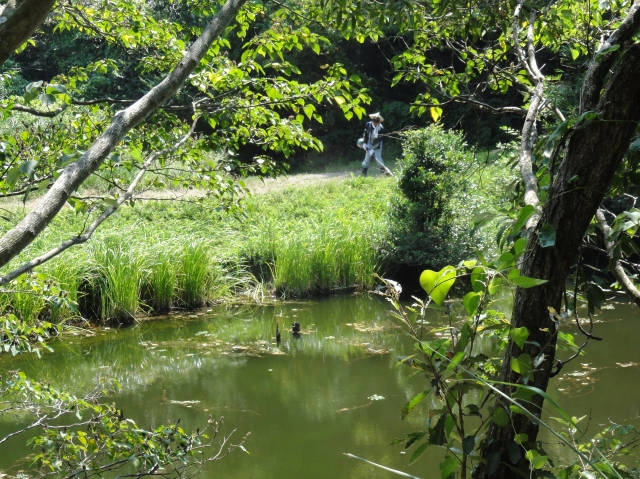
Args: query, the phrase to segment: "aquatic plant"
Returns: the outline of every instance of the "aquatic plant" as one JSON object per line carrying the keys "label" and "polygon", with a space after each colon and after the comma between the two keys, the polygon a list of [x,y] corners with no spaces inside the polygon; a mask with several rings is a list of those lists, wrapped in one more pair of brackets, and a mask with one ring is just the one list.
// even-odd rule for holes
{"label": "aquatic plant", "polygon": [[178,282],[178,297],[180,302],[188,308],[195,308],[203,306],[208,299],[209,287],[211,281],[210,260],[210,256],[205,246],[196,239],[191,239],[184,247],[178,260],[179,265]]}
{"label": "aquatic plant", "polygon": [[99,290],[99,318],[102,322],[111,321],[123,323],[128,323],[132,321],[139,308],[141,270],[142,260],[130,246],[125,246],[120,238],[112,236],[91,244],[91,260],[94,270],[89,279],[94,288]]}
{"label": "aquatic plant", "polygon": [[176,288],[177,274],[172,253],[166,249],[168,245],[163,243],[160,247],[153,249],[146,259],[146,273],[143,279],[141,290],[142,301],[155,313],[165,313],[169,311],[173,305]]}

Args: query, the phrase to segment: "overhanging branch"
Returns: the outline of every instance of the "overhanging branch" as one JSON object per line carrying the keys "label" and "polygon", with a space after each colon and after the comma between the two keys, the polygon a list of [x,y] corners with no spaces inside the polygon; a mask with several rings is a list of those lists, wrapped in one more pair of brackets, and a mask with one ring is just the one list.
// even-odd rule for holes
{"label": "overhanging branch", "polygon": [[29,245],[48,225],[58,213],[71,195],[103,162],[129,131],[139,124],[175,94],[195,69],[206,54],[214,40],[224,33],[227,26],[234,18],[246,0],[227,0],[212,20],[203,31],[200,37],[195,41],[176,66],[163,80],[132,105],[116,114],[108,128],[88,149],[77,162],[72,163],[67,166],[48,192],[39,202],[37,206],[17,225],[0,238],[0,267],[4,266]]}
{"label": "overhanging branch", "polygon": [[599,207],[596,213],[596,218],[599,226],[603,233],[605,246],[609,260],[609,266],[610,270],[623,290],[627,293],[638,306],[640,306],[640,292],[629,278],[626,273],[619,258],[617,258],[614,251],[615,243],[611,236],[611,228],[608,223],[602,209]]}
{"label": "overhanging branch", "polygon": [[[51,249],[42,255],[27,262],[4,276],[0,277],[0,285],[6,284],[19,276],[52,259],[73,246],[84,243],[90,239],[93,234],[102,223],[120,208],[121,205],[132,198],[138,185],[149,168],[158,158],[171,154],[176,151],[190,138],[194,131],[199,117],[194,113],[194,118],[190,130],[174,145],[167,149],[159,151],[153,154],[144,162],[136,176],[123,195],[117,199],[116,204],[112,205],[108,208],[94,220],[85,233],[71,238],[57,246]],[[197,110],[194,103],[194,112]]]}
{"label": "overhanging branch", "polygon": [[34,32],[40,27],[53,7],[56,0],[9,0],[0,13],[0,65],[2,65],[17,48],[29,39]]}

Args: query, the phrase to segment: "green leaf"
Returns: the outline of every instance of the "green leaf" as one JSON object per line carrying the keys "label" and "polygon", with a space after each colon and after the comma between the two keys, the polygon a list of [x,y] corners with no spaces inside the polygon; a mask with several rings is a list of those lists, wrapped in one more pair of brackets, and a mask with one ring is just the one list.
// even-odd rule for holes
{"label": "green leaf", "polygon": [[597,119],[599,115],[597,112],[592,111],[588,111],[584,113],[579,117],[578,123],[580,123],[584,121],[591,121]]}
{"label": "green leaf", "polygon": [[464,351],[469,341],[470,335],[470,327],[469,323],[465,323],[461,329],[460,336],[455,348],[456,352]]}
{"label": "green leaf", "polygon": [[512,279],[511,278],[511,282],[517,286],[523,288],[529,288],[543,284],[549,281],[545,280],[530,278],[525,276],[519,276]]}
{"label": "green leaf", "polygon": [[47,94],[48,93],[55,93],[66,94],[67,90],[65,86],[60,84],[49,84],[46,89]]}
{"label": "green leaf", "polygon": [[24,96],[24,100],[26,104],[28,104],[36,98],[38,97],[38,90],[36,89],[32,89],[34,90],[28,91],[26,92]]}
{"label": "green leaf", "polygon": [[450,288],[454,284],[456,277],[456,272],[454,266],[445,266],[443,269],[436,273],[435,271],[429,270],[424,270],[420,277],[420,283],[422,287],[437,305],[442,305]]}
{"label": "green leaf", "polygon": [[447,370],[452,370],[456,368],[464,359],[466,355],[467,354],[463,351],[459,351],[461,352],[456,353],[454,357],[451,360],[447,368]]}
{"label": "green leaf", "polygon": [[524,353],[516,358],[511,358],[511,369],[520,375],[525,376],[532,371],[532,360],[529,354]]}
{"label": "green leaf", "polygon": [[429,444],[437,446],[442,446],[445,441],[445,426],[446,418],[448,414],[444,412],[439,418],[434,428],[429,428]]}
{"label": "green leaf", "polygon": [[489,294],[492,295],[496,293],[500,288],[500,287],[504,282],[504,278],[503,278],[499,276],[496,276],[490,281],[489,285],[487,289]]}
{"label": "green leaf", "polygon": [[529,440],[528,436],[526,433],[522,433],[514,436],[514,440],[516,443],[521,445]]}
{"label": "green leaf", "polygon": [[468,455],[472,453],[475,447],[475,437],[473,436],[469,436],[465,437],[462,443],[463,447],[463,454]]}
{"label": "green leaf", "polygon": [[411,464],[417,460],[424,452],[429,445],[429,444],[430,443],[426,442],[422,444],[413,452],[413,453],[410,459],[410,464]]}
{"label": "green leaf", "polygon": [[513,264],[514,256],[509,252],[504,252],[498,259],[494,261],[494,267],[498,270],[500,270],[512,265]]}
{"label": "green leaf", "polygon": [[429,394],[430,390],[425,390],[416,396],[407,403],[402,409],[401,415],[401,419],[404,420],[408,415],[419,403],[423,401],[425,397]]}
{"label": "green leaf", "polygon": [[522,455],[522,451],[516,442],[512,441],[508,441],[506,445],[509,456],[511,463],[515,465],[521,459]]}
{"label": "green leaf", "polygon": [[32,82],[26,85],[25,89],[27,93],[30,93],[38,89],[43,85],[43,81],[35,81],[37,82]]}
{"label": "green leaf", "polygon": [[311,104],[308,104],[304,106],[303,109],[308,118],[311,119],[314,111],[315,111],[315,107]]}
{"label": "green leaf", "polygon": [[501,460],[501,454],[499,453],[493,453],[488,455],[487,462],[487,467],[488,473],[489,475],[493,475],[497,470],[500,464]]}
{"label": "green leaf", "polygon": [[20,171],[30,177],[32,177],[37,167],[39,162],[35,160],[26,160],[20,167]]}
{"label": "green leaf", "polygon": [[606,301],[606,297],[604,292],[600,286],[594,283],[588,283],[586,286],[586,294],[589,311],[592,315],[596,308],[601,309]]}
{"label": "green leaf", "polygon": [[601,57],[609,53],[616,51],[620,48],[620,44],[616,44],[605,48],[598,51],[595,57],[596,61],[600,61]]}
{"label": "green leaf", "polygon": [[266,89],[267,96],[271,99],[277,99],[281,96],[277,89],[273,88],[274,87],[270,87]]}
{"label": "green leaf", "polygon": [[11,187],[13,187],[21,176],[21,168],[19,167],[13,167],[15,168],[10,169],[6,177],[6,183]]}
{"label": "green leaf", "polygon": [[580,54],[579,50],[570,48],[570,52],[571,54],[572,60],[576,60],[579,56]]}
{"label": "green leaf", "polygon": [[533,450],[526,451],[525,457],[529,460],[531,464],[534,469],[541,469],[547,463],[548,456],[544,455],[540,455],[537,451]]}
{"label": "green leaf", "polygon": [[474,270],[473,269],[477,263],[477,260],[466,260],[468,261],[464,261],[463,264],[465,267],[466,268],[470,270]]}
{"label": "green leaf", "polygon": [[73,198],[69,198],[67,201],[73,208],[76,214],[84,213],[89,210],[88,209],[88,203],[85,202],[81,200]]}
{"label": "green leaf", "polygon": [[44,105],[48,106],[54,104],[56,100],[54,96],[50,94],[43,93],[38,96],[38,98]]}
{"label": "green leaf", "polygon": [[469,292],[464,296],[463,300],[463,304],[467,313],[469,317],[473,316],[476,312],[480,302],[482,296],[481,293],[473,292]]}
{"label": "green leaf", "polygon": [[527,222],[535,212],[535,208],[530,205],[526,205],[520,211],[516,220],[511,229],[511,233],[516,233],[525,226]]}
{"label": "green leaf", "polygon": [[520,254],[525,250],[527,242],[527,238],[519,238],[514,244],[514,248],[515,252],[519,255]]}
{"label": "green leaf", "polygon": [[551,225],[546,222],[538,233],[537,232],[540,245],[543,248],[549,247],[555,245],[556,237],[556,232],[555,228]]}
{"label": "green leaf", "polygon": [[470,278],[472,286],[474,292],[482,292],[485,288],[485,284],[487,280],[487,276],[483,267],[475,267],[472,271]]}
{"label": "green leaf", "polygon": [[525,342],[529,335],[529,330],[525,327],[521,327],[519,328],[515,328],[511,330],[510,335],[513,341],[522,349],[524,346]]}
{"label": "green leaf", "polygon": [[447,479],[449,476],[459,465],[458,460],[451,456],[447,456],[440,464],[441,475],[441,479]]}
{"label": "green leaf", "polygon": [[493,413],[491,419],[494,423],[500,427],[506,427],[509,423],[509,416],[506,412],[502,407],[497,407]]}
{"label": "green leaf", "polygon": [[469,412],[465,413],[466,415],[480,417],[478,418],[482,419],[482,415],[478,406],[479,405],[473,404],[469,404],[463,409],[468,409]]}

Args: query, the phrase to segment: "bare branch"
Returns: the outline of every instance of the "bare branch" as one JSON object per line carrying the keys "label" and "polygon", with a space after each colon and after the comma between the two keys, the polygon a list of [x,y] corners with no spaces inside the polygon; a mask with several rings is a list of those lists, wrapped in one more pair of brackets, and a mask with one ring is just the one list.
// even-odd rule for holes
{"label": "bare branch", "polygon": [[48,225],[59,212],[73,192],[102,164],[109,154],[120,142],[129,131],[140,123],[174,95],[198,65],[215,39],[224,33],[226,27],[234,18],[246,0],[227,0],[200,36],[192,45],[172,71],[158,84],[134,104],[116,114],[108,128],[88,149],[79,160],[66,166],[60,176],[34,209],[17,225],[0,238],[0,267],[4,266],[29,245]]}
{"label": "bare branch", "polygon": [[[118,210],[121,205],[133,197],[136,188],[151,165],[160,157],[171,154],[181,147],[191,136],[195,129],[198,117],[196,113],[190,129],[177,143],[170,148],[156,152],[149,157],[143,164],[138,173],[124,194],[117,200],[116,204],[112,205],[108,208],[94,220],[85,233],[71,238],[41,255],[32,259],[4,276],[0,277],[0,285],[6,284],[21,275],[44,263],[57,256],[74,245],[82,244],[89,240],[98,227],[109,217]],[[194,112],[196,111],[196,107],[194,103]]]}
{"label": "bare branch", "polygon": [[64,104],[54,110],[40,110],[29,107],[25,105],[19,104],[14,104],[10,109],[14,111],[24,112],[30,114],[34,116],[42,117],[53,118],[62,113],[68,108],[68,104]]}
{"label": "bare branch", "polygon": [[616,258],[614,251],[615,243],[611,237],[611,229],[605,217],[603,210],[599,208],[596,213],[596,218],[599,226],[603,233],[604,237],[605,246],[609,260],[609,268],[619,284],[638,306],[640,306],[640,292],[628,277],[623,267],[619,258]]}
{"label": "bare branch", "polygon": [[524,204],[535,207],[536,211],[527,222],[526,230],[531,232],[539,220],[541,214],[540,201],[538,195],[538,189],[537,180],[532,167],[532,152],[535,145],[536,129],[536,121],[543,102],[544,82],[544,77],[537,66],[533,41],[533,32],[536,12],[532,11],[530,16],[527,34],[527,49],[526,54],[519,41],[519,16],[524,0],[519,0],[514,13],[513,30],[514,43],[519,60],[526,70],[535,85],[531,98],[529,107],[522,130],[519,159],[520,174],[524,184]]}
{"label": "bare branch", "polygon": [[499,107],[495,107],[477,100],[469,96],[458,96],[445,102],[437,104],[433,103],[423,103],[417,102],[413,105],[428,107],[441,107],[450,103],[468,104],[476,109],[493,114],[500,114],[513,113],[525,116],[528,111],[520,107],[511,106]]}

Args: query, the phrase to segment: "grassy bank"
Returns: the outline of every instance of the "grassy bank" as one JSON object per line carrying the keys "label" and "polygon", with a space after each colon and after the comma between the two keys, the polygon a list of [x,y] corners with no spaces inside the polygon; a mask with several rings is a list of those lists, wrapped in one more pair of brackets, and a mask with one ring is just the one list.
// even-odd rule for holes
{"label": "grassy bank", "polygon": [[[190,202],[140,202],[119,212],[104,225],[87,244],[73,248],[38,269],[58,284],[78,306],[81,316],[102,322],[128,322],[138,313],[161,313],[173,308],[191,309],[240,294],[258,297],[274,292],[289,297],[356,286],[365,289],[373,286],[374,272],[384,272],[378,247],[385,233],[387,207],[394,190],[392,179],[344,177],[323,184],[279,190],[253,196],[246,201],[246,218],[232,217],[219,213],[213,200]],[[19,281],[20,294],[4,294],[0,300],[5,309],[20,310],[25,319],[41,316],[62,319],[76,314],[63,304],[56,306],[39,294],[30,294],[32,278],[26,277]],[[50,227],[13,264],[17,264],[82,231],[86,218],[68,209],[62,212]]]}
{"label": "grassy bank", "polygon": [[[395,179],[377,176],[366,178],[345,174],[323,177],[309,184],[308,177],[292,178],[290,188],[273,187],[270,183],[252,185],[259,193],[246,199],[246,217],[233,217],[219,212],[215,200],[181,201],[141,201],[118,212],[101,227],[87,244],[75,247],[39,268],[44,280],[32,275],[20,278],[11,293],[0,294],[0,308],[20,312],[25,319],[44,317],[59,320],[80,315],[100,323],[115,322],[126,323],[141,313],[164,313],[173,308],[191,309],[241,295],[257,300],[274,293],[286,298],[356,288],[366,290],[374,286],[374,273],[383,274],[393,267],[394,232],[388,212],[399,197]],[[489,176],[486,171],[473,178],[473,189],[460,192],[453,241],[448,250],[457,250],[460,257],[467,255],[473,246],[491,244],[492,229],[468,236],[471,219],[479,212],[497,208],[502,170],[496,164]],[[87,219],[68,208],[63,211],[23,254],[11,264],[16,265],[83,231]],[[49,283],[61,288],[71,301],[62,301],[42,293]],[[78,305],[77,312],[68,307],[72,302]]]}

